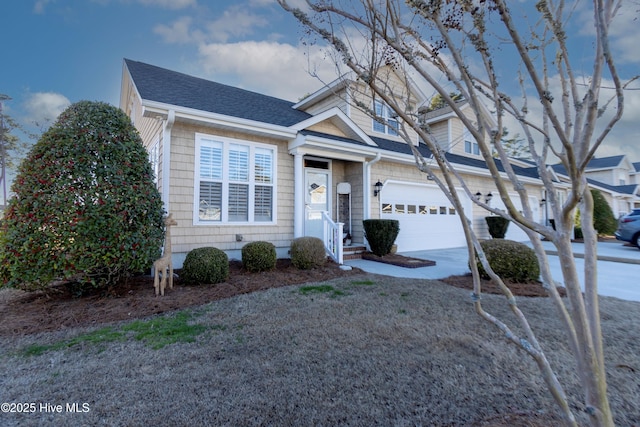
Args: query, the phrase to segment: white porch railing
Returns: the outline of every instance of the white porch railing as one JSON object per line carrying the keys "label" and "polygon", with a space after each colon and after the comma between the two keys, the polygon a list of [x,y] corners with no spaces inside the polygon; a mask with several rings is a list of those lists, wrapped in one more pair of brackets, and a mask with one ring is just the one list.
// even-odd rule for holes
{"label": "white porch railing", "polygon": [[343,229],[344,223],[339,222],[337,223],[332,220],[326,211],[322,213],[323,223],[323,239],[326,250],[334,261],[340,265],[344,264],[343,255]]}

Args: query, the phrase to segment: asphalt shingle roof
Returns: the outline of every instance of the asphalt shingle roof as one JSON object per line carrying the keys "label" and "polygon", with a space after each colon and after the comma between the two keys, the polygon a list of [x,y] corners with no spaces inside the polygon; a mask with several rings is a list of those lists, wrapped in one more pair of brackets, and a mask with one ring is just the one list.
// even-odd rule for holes
{"label": "asphalt shingle roof", "polygon": [[292,108],[294,103],[273,97],[218,83],[136,61],[125,59],[125,63],[140,94],[143,99],[183,107],[282,126],[290,126],[312,117],[308,113]]}
{"label": "asphalt shingle roof", "polygon": [[610,168],[618,166],[624,157],[624,155],[613,156],[600,158],[593,158],[587,165],[587,169],[591,169]]}

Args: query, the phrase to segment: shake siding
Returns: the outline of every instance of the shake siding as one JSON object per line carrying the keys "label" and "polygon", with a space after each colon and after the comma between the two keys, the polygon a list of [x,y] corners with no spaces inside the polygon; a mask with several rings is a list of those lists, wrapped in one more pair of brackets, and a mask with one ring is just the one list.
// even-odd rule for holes
{"label": "shake siding", "polygon": [[[293,236],[293,161],[287,150],[287,143],[235,132],[223,132],[205,127],[176,123],[172,131],[171,156],[171,187],[169,208],[179,224],[172,229],[173,237],[173,253],[186,253],[195,248],[205,246],[213,246],[223,250],[239,250],[249,241],[266,240],[278,247],[289,247]],[[277,146],[277,193],[278,199],[274,208],[277,212],[277,224],[239,225],[216,224],[208,225],[193,225],[194,199],[195,143],[195,133],[214,135]],[[241,234],[244,239],[240,242],[236,242],[236,234]]]}
{"label": "shake siding", "polygon": [[308,130],[325,133],[331,135],[342,136],[342,137],[346,136],[343,131],[333,124],[327,121],[322,121],[324,122],[319,123],[308,128]]}
{"label": "shake siding", "polygon": [[430,125],[430,130],[431,134],[435,139],[438,144],[445,150],[448,150],[450,145],[450,141],[448,121],[441,122]]}
{"label": "shake siding", "polygon": [[451,145],[449,151],[456,154],[465,155],[475,157],[479,157],[465,152],[464,135],[464,127],[461,121],[457,119],[451,119],[451,138],[450,143]]}
{"label": "shake siding", "polygon": [[602,170],[604,171],[599,171],[587,172],[586,174],[588,178],[612,185],[619,185],[619,180],[613,178],[618,176],[618,173],[611,170]]}
{"label": "shake siding", "polygon": [[304,111],[308,112],[309,114],[316,115],[323,112],[335,107],[339,108],[347,115],[347,105],[345,100],[346,92],[343,88],[336,95],[332,94],[309,107],[307,107]]}

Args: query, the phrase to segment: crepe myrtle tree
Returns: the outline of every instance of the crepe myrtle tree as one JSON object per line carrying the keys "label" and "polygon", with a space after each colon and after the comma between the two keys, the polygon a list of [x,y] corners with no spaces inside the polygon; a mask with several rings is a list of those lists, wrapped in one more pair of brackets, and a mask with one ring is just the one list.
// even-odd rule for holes
{"label": "crepe myrtle tree", "polygon": [[[325,42],[338,67],[349,73],[352,91],[362,90],[387,104],[395,112],[394,119],[402,124],[398,131],[406,140],[414,155],[417,167],[439,186],[459,212],[471,260],[477,254],[485,270],[500,287],[516,320],[500,319],[485,309],[481,301],[481,284],[476,263],[471,263],[474,286],[472,297],[477,313],[494,325],[511,341],[534,359],[567,425],[576,426],[578,422],[564,390],[531,327],[508,287],[490,268],[456,190],[460,185],[472,201],[492,213],[506,218],[526,232],[540,262],[542,282],[563,321],[583,392],[584,413],[578,414],[593,426],[613,426],[613,416],[609,405],[597,291],[596,257],[597,237],[593,225],[593,199],[586,180],[585,168],[623,113],[624,87],[636,77],[624,82],[618,74],[610,45],[609,30],[621,5],[620,1],[597,1],[567,6],[564,1],[538,1],[535,5],[498,0],[476,1],[414,0],[306,1],[303,9],[294,7],[286,0],[277,1],[302,24],[308,37]],[[506,210],[495,209],[473,196],[473,191],[450,162],[427,125],[411,106],[412,102],[390,77],[389,69],[402,79],[433,88],[474,137]],[[555,230],[535,218],[524,183],[515,172],[504,145],[504,131],[507,118],[512,129],[518,126],[547,194],[547,202],[555,217]],[[578,17],[575,7],[589,7],[593,30],[588,44],[594,48],[586,79],[578,79],[569,44],[570,37],[579,31],[568,31]],[[573,218],[576,208],[580,208],[585,247],[583,294],[571,244]],[[540,237],[550,240],[557,249],[568,298],[564,301],[558,293]],[[563,163],[570,181],[570,192],[565,201],[559,198],[546,164]],[[408,129],[413,129],[434,155],[430,159],[424,159],[408,138]],[[472,113],[466,116],[451,93],[459,94],[470,104]],[[517,208],[509,194],[514,189],[522,202],[522,212]],[[359,103],[357,107],[379,120],[369,104]],[[504,92],[515,79],[517,96]],[[601,89],[605,80],[611,89],[607,99]],[[482,103],[493,113],[489,118]]]}
{"label": "crepe myrtle tree", "polygon": [[10,201],[3,220],[0,250],[0,286],[12,286],[27,290],[45,289],[55,280],[77,283],[80,291],[88,288],[115,285],[131,274],[145,271],[159,255],[164,233],[162,202],[154,181],[153,172],[139,134],[125,113],[118,108],[102,102],[81,101],[68,107],[32,148],[20,166],[12,188],[15,195]]}

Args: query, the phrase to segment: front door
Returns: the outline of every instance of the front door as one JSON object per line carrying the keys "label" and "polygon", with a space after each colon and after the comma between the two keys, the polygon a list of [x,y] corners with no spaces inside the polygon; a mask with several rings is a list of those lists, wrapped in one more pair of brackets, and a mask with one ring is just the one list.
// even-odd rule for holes
{"label": "front door", "polygon": [[309,236],[323,238],[323,227],[322,212],[329,211],[330,203],[330,176],[328,170],[305,169],[305,236]]}

